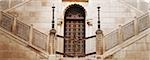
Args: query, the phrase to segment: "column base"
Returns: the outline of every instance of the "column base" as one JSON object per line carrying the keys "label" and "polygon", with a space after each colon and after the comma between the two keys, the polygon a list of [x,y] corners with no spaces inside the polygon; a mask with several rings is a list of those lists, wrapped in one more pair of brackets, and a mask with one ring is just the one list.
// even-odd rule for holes
{"label": "column base", "polygon": [[49,56],[48,60],[56,60],[56,55],[49,55]]}
{"label": "column base", "polygon": [[103,60],[102,56],[100,55],[96,55],[96,59],[99,60]]}

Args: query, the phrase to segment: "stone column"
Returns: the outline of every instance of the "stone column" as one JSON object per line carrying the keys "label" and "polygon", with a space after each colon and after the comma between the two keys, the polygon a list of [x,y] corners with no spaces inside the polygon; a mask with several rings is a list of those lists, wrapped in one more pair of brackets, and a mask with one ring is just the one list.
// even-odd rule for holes
{"label": "stone column", "polygon": [[99,56],[103,54],[103,34],[102,30],[98,29],[96,32],[96,52],[97,58],[98,60],[102,58]]}
{"label": "stone column", "polygon": [[12,31],[15,35],[16,31],[16,26],[17,18],[15,16],[14,19],[12,27]]}
{"label": "stone column", "polygon": [[50,31],[49,38],[49,52],[50,56],[49,54],[49,60],[56,60],[56,53],[55,55],[56,49],[56,45],[55,47],[56,43],[55,45],[56,36],[55,38],[56,34],[55,36],[56,32],[56,30],[55,29],[51,29]]}
{"label": "stone column", "polygon": [[8,3],[8,8],[11,8],[11,0],[9,0]]}
{"label": "stone column", "polygon": [[0,22],[2,18],[2,12],[0,12]]}
{"label": "stone column", "polygon": [[29,44],[32,44],[33,34],[33,24],[31,24],[30,28],[29,39]]}
{"label": "stone column", "polygon": [[118,30],[118,39],[117,37],[118,41],[116,41],[120,44],[123,43],[123,37],[122,26],[121,25],[117,26],[119,27]]}
{"label": "stone column", "polygon": [[137,23],[138,20],[136,16],[134,18],[134,34],[137,35],[138,33],[138,21]]}
{"label": "stone column", "polygon": [[[149,17],[149,23],[150,21],[150,0],[149,3],[149,11],[148,9]],[[149,26],[150,28],[150,23]]]}

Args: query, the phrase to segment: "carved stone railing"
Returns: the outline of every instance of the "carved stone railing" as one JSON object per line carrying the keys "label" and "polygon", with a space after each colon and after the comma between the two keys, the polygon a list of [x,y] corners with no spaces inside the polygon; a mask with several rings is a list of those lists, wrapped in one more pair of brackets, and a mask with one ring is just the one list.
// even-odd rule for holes
{"label": "carved stone railing", "polygon": [[48,50],[47,41],[48,43],[48,38],[46,37],[49,37],[45,34],[35,29],[34,28],[32,34],[33,32],[32,40],[32,44],[44,50]]}
{"label": "carved stone railing", "polygon": [[103,48],[104,46],[105,51],[106,51],[114,47],[119,44],[120,44],[125,41],[134,36],[142,32],[150,27],[150,18],[149,13],[145,13],[145,14],[128,23],[122,26],[120,24],[119,28],[112,32],[104,36],[103,41],[104,39],[104,43],[105,41]]}
{"label": "carved stone railing", "polygon": [[10,32],[12,31],[12,27],[14,20],[15,19],[11,16],[8,16],[4,13],[2,11],[2,19],[0,23],[0,26]]}
{"label": "carved stone railing", "polygon": [[124,41],[130,38],[135,35],[134,22],[135,21],[132,21],[128,23],[123,26],[122,25],[121,32],[123,35],[122,40],[123,38],[123,42]]}
{"label": "carved stone railing", "polygon": [[105,49],[108,50],[117,45],[118,43],[118,30],[116,30],[104,36],[105,45]]}
{"label": "carved stone railing", "polygon": [[47,55],[48,55],[49,44],[48,40],[49,41],[48,35],[45,34],[41,32],[34,28],[33,29],[33,25],[29,26],[30,25],[25,24],[22,22],[18,20],[14,17],[7,13],[3,12],[2,13],[2,19],[0,21],[0,27],[6,30],[16,36],[17,36],[23,40],[22,42],[23,42],[27,43],[28,47],[29,45],[30,47],[35,49]]}
{"label": "carved stone railing", "polygon": [[149,13],[147,13],[142,16],[138,18],[137,17],[137,22],[138,32],[141,32],[148,28],[149,28],[150,25],[149,18],[150,20]]}
{"label": "carved stone railing", "polygon": [[[12,31],[12,32],[19,37],[25,40],[25,41],[29,41],[29,39],[30,35],[29,37],[31,27],[18,20],[17,20],[15,25],[17,26],[14,26],[14,29],[16,30]],[[3,20],[2,19],[2,21],[3,21]]]}

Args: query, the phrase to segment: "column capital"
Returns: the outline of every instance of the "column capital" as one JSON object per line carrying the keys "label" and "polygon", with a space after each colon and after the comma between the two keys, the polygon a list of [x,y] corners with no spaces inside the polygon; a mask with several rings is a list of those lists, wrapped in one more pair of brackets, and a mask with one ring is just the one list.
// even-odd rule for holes
{"label": "column capital", "polygon": [[96,34],[103,34],[103,31],[98,29],[96,32]]}
{"label": "column capital", "polygon": [[55,29],[51,29],[50,31],[50,35],[52,33],[54,33],[55,35],[56,31]]}

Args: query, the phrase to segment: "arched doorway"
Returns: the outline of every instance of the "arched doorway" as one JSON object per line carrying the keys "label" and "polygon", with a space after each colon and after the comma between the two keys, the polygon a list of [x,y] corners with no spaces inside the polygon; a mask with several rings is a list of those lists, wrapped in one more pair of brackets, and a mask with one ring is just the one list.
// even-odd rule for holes
{"label": "arched doorway", "polygon": [[72,4],[74,5],[71,5],[66,9],[64,19],[65,19],[64,28],[64,34],[65,38],[64,43],[64,50],[65,56],[70,57],[83,57],[85,54],[85,40],[83,40],[85,37],[85,9],[81,6],[77,4]]}

